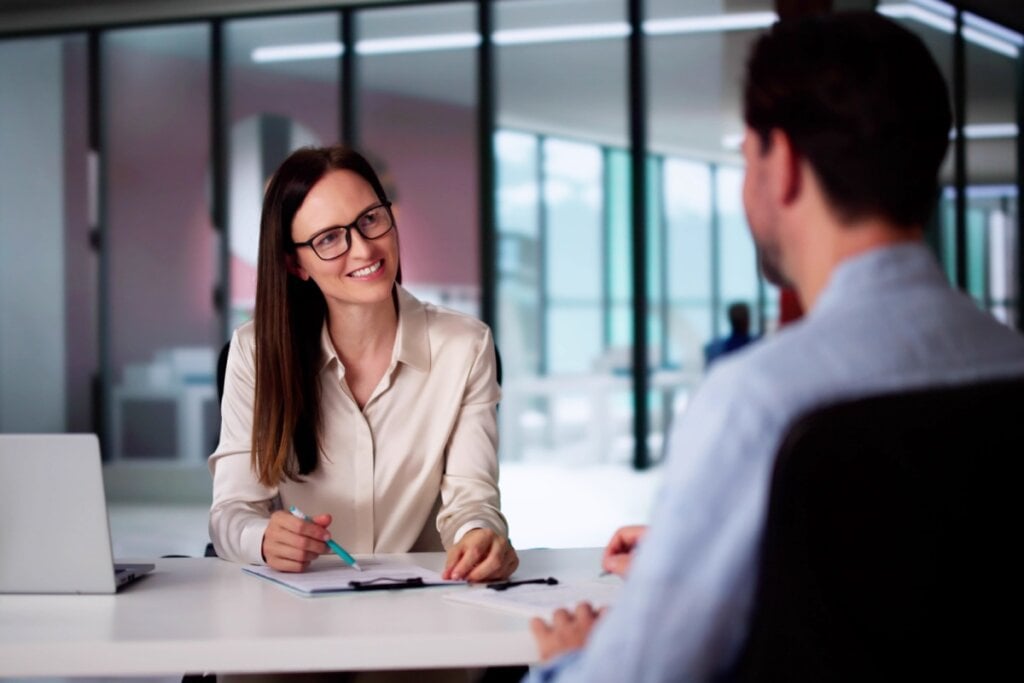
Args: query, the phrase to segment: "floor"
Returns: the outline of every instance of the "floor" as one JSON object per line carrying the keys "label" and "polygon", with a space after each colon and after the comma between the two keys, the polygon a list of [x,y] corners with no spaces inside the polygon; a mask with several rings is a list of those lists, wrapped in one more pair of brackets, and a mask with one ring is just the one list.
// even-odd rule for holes
{"label": "floor", "polygon": [[[660,467],[637,473],[623,464],[593,465],[548,465],[531,463],[503,463],[501,470],[502,508],[509,521],[512,541],[517,548],[602,546],[619,525],[647,522],[661,475]],[[118,559],[141,559],[173,554],[200,556],[208,539],[206,506],[114,504],[109,511],[114,553]],[[181,677],[165,678],[123,678],[118,681],[132,683],[177,683]],[[97,683],[108,679],[79,678],[75,679],[28,679],[35,683],[62,683],[66,680],[89,683]],[[5,683],[20,679],[0,678]]]}

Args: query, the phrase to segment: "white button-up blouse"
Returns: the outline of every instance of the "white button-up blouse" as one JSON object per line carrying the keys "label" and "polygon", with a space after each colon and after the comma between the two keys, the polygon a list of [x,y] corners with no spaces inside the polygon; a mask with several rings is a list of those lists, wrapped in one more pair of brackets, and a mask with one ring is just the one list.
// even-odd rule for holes
{"label": "white button-up blouse", "polygon": [[435,550],[450,547],[466,528],[486,526],[507,537],[507,524],[501,513],[498,486],[496,408],[500,393],[496,377],[496,356],[489,327],[472,317],[421,302],[398,286],[399,321],[391,363],[364,408],[360,411],[345,382],[345,369],[336,354],[325,323],[321,333],[323,365],[320,372],[323,432],[318,468],[298,481],[285,480],[272,489],[260,484],[250,463],[255,376],[253,323],[245,323],[234,332],[227,361],[219,445],[208,461],[214,482],[209,534],[220,557],[234,561],[261,564],[262,539],[273,508],[296,505],[309,515],[332,514],[331,535],[352,553],[386,553]]}

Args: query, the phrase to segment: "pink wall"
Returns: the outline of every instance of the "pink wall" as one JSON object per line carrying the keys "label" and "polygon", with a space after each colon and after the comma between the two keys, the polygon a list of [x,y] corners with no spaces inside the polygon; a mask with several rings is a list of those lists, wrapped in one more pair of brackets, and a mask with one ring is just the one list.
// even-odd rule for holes
{"label": "pink wall", "polygon": [[212,300],[217,270],[217,239],[211,223],[207,191],[209,176],[209,80],[205,63],[126,49],[113,42],[107,54],[105,78],[108,201],[110,345],[115,383],[125,363],[150,361],[155,350],[174,346],[215,345],[218,337],[217,315]]}

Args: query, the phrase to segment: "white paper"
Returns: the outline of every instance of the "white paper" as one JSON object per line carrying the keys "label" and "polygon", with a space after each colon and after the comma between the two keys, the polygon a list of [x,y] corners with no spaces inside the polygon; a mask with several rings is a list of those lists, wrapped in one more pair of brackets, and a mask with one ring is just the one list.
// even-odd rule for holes
{"label": "white paper", "polygon": [[[439,573],[413,565],[367,558],[358,560],[363,572],[346,565],[339,566],[334,564],[318,566],[314,563],[307,571],[299,573],[277,571],[266,566],[248,566],[241,568],[246,572],[273,581],[293,590],[306,595],[353,590],[350,581],[368,582],[378,579],[394,579],[398,582],[419,577],[427,584],[455,584],[464,582],[443,580]],[[380,581],[376,583],[392,583],[392,581]]]}
{"label": "white paper", "polygon": [[530,584],[514,586],[502,591],[498,591],[481,586],[446,593],[444,597],[453,601],[506,610],[524,615],[548,618],[560,607],[571,611],[581,602],[588,602],[596,609],[610,606],[617,596],[622,583],[621,579],[613,576],[606,579],[596,579],[567,582],[554,585]]}

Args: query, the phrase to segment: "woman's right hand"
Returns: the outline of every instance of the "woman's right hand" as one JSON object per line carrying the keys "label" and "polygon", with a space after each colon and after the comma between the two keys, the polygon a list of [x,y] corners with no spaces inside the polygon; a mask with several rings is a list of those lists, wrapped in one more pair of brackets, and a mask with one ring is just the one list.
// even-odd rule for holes
{"label": "woman's right hand", "polygon": [[326,514],[315,516],[311,522],[298,518],[286,511],[280,510],[272,514],[262,540],[262,553],[266,564],[275,570],[289,572],[303,572],[313,559],[327,552],[325,541],[329,539],[330,535],[326,528],[332,521],[331,515]]}
{"label": "woman's right hand", "polygon": [[602,566],[604,570],[625,577],[628,571],[637,546],[645,534],[648,527],[644,525],[624,526],[615,532],[612,538],[606,546],[602,560]]}

